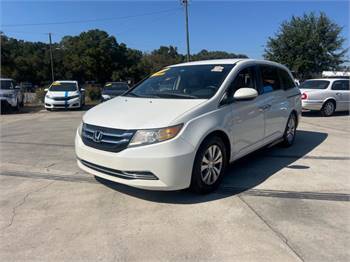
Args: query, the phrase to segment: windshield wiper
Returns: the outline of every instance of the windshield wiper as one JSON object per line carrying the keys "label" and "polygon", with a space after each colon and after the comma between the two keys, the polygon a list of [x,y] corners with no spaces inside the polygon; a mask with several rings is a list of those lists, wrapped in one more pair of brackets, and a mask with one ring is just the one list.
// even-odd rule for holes
{"label": "windshield wiper", "polygon": [[193,99],[197,99],[198,97],[186,94],[174,93],[165,93],[159,92],[161,93],[157,93],[155,94],[159,97],[172,98],[172,97],[177,98],[182,98]]}
{"label": "windshield wiper", "polygon": [[129,96],[130,95],[135,97],[150,98],[159,98],[159,96],[155,94],[148,94],[142,95],[136,94],[132,92],[128,92],[130,93],[125,94],[125,96]]}
{"label": "windshield wiper", "polygon": [[125,94],[125,96],[129,96],[140,97],[140,95],[138,95],[132,92],[128,92],[130,93]]}

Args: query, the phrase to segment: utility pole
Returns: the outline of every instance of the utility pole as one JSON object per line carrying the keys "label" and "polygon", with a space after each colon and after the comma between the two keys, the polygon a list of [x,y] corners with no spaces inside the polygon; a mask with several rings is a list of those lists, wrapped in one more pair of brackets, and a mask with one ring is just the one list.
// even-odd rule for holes
{"label": "utility pole", "polygon": [[48,33],[49,37],[49,44],[50,56],[51,68],[51,72],[52,82],[54,82],[54,68],[53,61],[52,48],[52,44],[51,33]]}
{"label": "utility pole", "polygon": [[190,61],[190,51],[189,36],[188,19],[188,0],[181,0],[183,5],[185,6],[185,19],[186,31],[186,35],[187,51],[187,61]]}

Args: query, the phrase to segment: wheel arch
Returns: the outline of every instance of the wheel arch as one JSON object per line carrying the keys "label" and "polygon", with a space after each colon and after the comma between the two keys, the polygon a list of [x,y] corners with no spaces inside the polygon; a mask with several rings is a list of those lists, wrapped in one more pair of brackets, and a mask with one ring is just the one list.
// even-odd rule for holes
{"label": "wheel arch", "polygon": [[334,109],[336,110],[337,104],[336,99],[332,97],[330,97],[326,99],[323,101],[322,107],[328,102],[330,101],[333,102],[333,103],[335,107]]}
{"label": "wheel arch", "polygon": [[224,131],[217,129],[218,130],[213,130],[204,136],[204,137],[199,144],[199,146],[197,150],[198,152],[198,150],[203,143],[207,140],[213,137],[218,137],[223,140],[227,154],[227,159],[229,163],[231,156],[231,143],[229,137]]}

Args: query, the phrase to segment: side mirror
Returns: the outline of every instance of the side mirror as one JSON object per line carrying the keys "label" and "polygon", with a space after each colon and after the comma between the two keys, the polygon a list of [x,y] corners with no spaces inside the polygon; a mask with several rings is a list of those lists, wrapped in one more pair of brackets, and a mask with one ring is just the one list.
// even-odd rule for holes
{"label": "side mirror", "polygon": [[21,86],[17,85],[16,84],[15,89],[21,89]]}
{"label": "side mirror", "polygon": [[234,94],[234,99],[238,101],[247,100],[251,100],[257,97],[258,96],[258,92],[255,89],[251,88],[245,88],[245,87],[237,90]]}
{"label": "side mirror", "polygon": [[80,89],[81,92],[85,92],[85,89],[83,88]]}
{"label": "side mirror", "polygon": [[47,92],[48,92],[48,88],[45,88],[44,91]]}

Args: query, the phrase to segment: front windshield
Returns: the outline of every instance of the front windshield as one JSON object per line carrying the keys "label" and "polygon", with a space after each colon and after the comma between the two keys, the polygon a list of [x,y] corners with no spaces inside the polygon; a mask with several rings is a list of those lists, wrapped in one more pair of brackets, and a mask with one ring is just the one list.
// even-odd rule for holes
{"label": "front windshield", "polygon": [[105,87],[104,85],[104,90],[107,91],[127,91],[129,88],[127,84],[125,83],[106,83]]}
{"label": "front windshield", "polygon": [[167,98],[190,99],[208,99],[215,94],[228,74],[235,65],[230,64],[226,64],[222,65],[202,65],[180,66],[165,68],[149,77],[134,88],[129,92],[124,95],[126,96],[142,97],[153,98]]}
{"label": "front windshield", "polygon": [[76,83],[59,82],[53,82],[49,89],[51,91],[63,91],[61,92],[68,91],[77,91],[77,87]]}
{"label": "front windshield", "polygon": [[330,82],[325,80],[307,80],[298,87],[301,89],[326,89],[328,86]]}
{"label": "front windshield", "polygon": [[1,80],[0,83],[0,89],[5,90],[13,89],[12,82],[13,81],[7,80]]}

